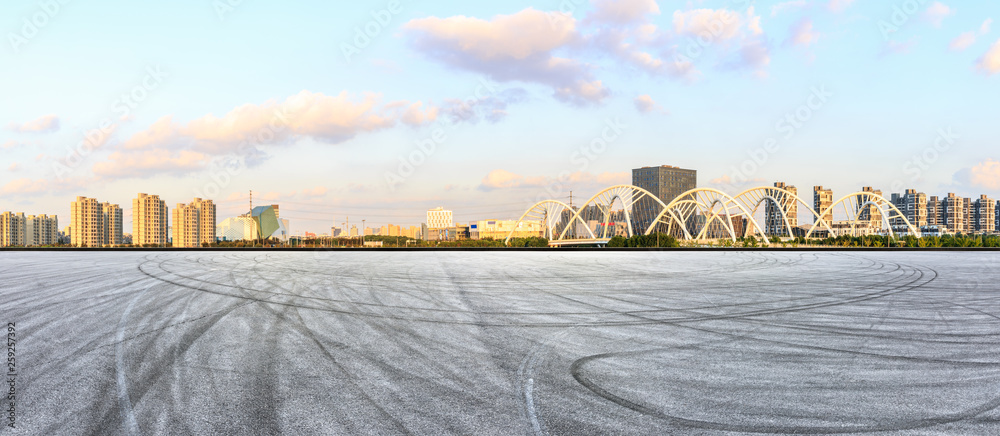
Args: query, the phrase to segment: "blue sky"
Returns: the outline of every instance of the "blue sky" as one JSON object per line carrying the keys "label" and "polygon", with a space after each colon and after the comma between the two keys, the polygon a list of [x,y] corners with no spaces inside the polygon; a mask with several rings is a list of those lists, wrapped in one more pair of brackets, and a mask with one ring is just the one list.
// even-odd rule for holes
{"label": "blue sky", "polygon": [[631,167],[666,164],[699,169],[699,184],[731,192],[784,180],[807,193],[815,184],[833,188],[838,198],[870,184],[887,192],[912,187],[930,195],[1000,196],[1000,156],[995,145],[1000,57],[1000,5],[970,1],[729,1],[575,0],[478,4],[455,1],[362,2],[345,5],[328,2],[179,1],[162,4],[106,1],[56,2],[5,2],[0,8],[0,97],[0,210],[59,215],[66,226],[70,201],[79,194],[121,204],[127,211],[137,192],[158,193],[171,207],[201,194],[220,203],[220,219],[244,211],[250,189],[258,202],[278,202],[294,233],[326,230],[350,216],[351,222],[418,224],[427,208],[442,206],[454,210],[458,220],[517,217],[536,200],[573,194],[580,202],[610,184],[629,182]]}

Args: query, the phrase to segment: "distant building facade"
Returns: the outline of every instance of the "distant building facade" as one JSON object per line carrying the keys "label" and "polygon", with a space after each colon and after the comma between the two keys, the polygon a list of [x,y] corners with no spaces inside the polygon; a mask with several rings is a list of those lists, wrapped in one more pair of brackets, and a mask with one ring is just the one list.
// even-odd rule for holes
{"label": "distant building facade", "polygon": [[79,197],[71,204],[71,232],[70,236],[71,244],[76,247],[100,247],[104,245],[104,213],[101,205],[95,198]]}
{"label": "distant building facade", "polygon": [[438,207],[427,211],[426,218],[426,223],[428,227],[433,229],[448,228],[454,227],[453,216],[453,212],[450,210],[446,210],[442,207]]}
{"label": "distant building facade", "polygon": [[[665,204],[668,204],[686,192],[697,188],[697,171],[666,165],[638,168],[632,170],[632,185],[648,191]],[[635,202],[632,206],[632,216],[636,228],[648,229],[656,215],[647,212],[660,209],[652,199],[645,198]]]}
{"label": "distant building facade", "polygon": [[[814,209],[817,215],[814,216],[814,222],[818,222],[819,218],[821,218],[828,224],[833,221],[833,210],[827,211],[833,204],[833,191],[830,189],[826,189],[822,186],[814,186]],[[825,214],[820,217],[819,214]]]}
{"label": "distant building facade", "polygon": [[[793,228],[798,226],[798,202],[792,197],[782,193],[777,193],[773,201],[769,200],[765,200],[765,233],[770,236],[773,235],[781,235],[790,236],[788,228],[789,226]],[[791,194],[797,196],[797,187],[781,182],[775,182],[773,187],[785,190]]]}
{"label": "distant building facade", "polygon": [[975,212],[975,231],[978,233],[994,233],[996,230],[996,202],[986,195],[982,195],[976,201],[974,206]]}
{"label": "distant building facade", "polygon": [[103,227],[103,245],[115,247],[123,244],[123,209],[118,205],[105,202],[101,204],[102,218],[104,222]]}
{"label": "distant building facade", "polygon": [[0,247],[27,246],[26,229],[26,219],[24,213],[3,212],[0,216]]}
{"label": "distant building facade", "polygon": [[55,216],[41,215],[35,216],[34,215],[26,217],[25,226],[25,246],[46,246],[59,244],[60,240],[60,236],[58,228],[58,218]]}

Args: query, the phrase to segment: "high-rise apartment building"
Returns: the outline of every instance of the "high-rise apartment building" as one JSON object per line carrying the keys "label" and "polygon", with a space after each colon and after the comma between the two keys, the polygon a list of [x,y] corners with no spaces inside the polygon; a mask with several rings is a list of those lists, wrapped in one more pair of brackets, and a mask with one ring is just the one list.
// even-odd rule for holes
{"label": "high-rise apartment building", "polygon": [[30,246],[35,246],[56,245],[59,241],[58,219],[56,216],[40,215],[36,216],[32,215],[27,217],[26,222],[26,240],[25,245]]}
{"label": "high-rise apartment building", "polygon": [[[928,225],[928,202],[926,194],[922,193],[918,193],[915,189],[907,189],[903,195],[893,193],[891,201],[896,208],[902,213],[903,217],[911,224],[918,229]],[[901,228],[905,224],[901,218],[893,218],[891,223],[894,227]]]}
{"label": "high-rise apartment building", "polygon": [[962,232],[966,234],[974,232],[976,227],[975,218],[975,205],[971,198],[963,198],[963,210],[964,214],[963,223],[964,224]]}
{"label": "high-rise apartment building", "polygon": [[[822,186],[814,186],[814,209],[817,214],[823,214],[822,219],[828,224],[832,224],[833,220],[833,211],[831,210],[824,214],[832,205],[833,203],[833,191],[829,189],[826,189]],[[819,221],[814,215],[814,222]]]}
{"label": "high-rise apartment building", "polygon": [[[454,226],[453,217],[453,212],[449,210],[444,210],[443,207],[438,207],[427,211],[426,217],[426,221],[428,228],[449,228]],[[352,231],[352,236],[357,236],[353,233]]]}
{"label": "high-rise apartment building", "polygon": [[101,206],[103,217],[103,244],[107,246],[120,246],[123,242],[123,210],[118,204],[102,203]]}
{"label": "high-rise apartment building", "polygon": [[24,213],[3,212],[0,216],[0,247],[23,246],[27,246],[26,227],[26,219]]}
{"label": "high-rise apartment building", "polygon": [[104,245],[104,213],[101,205],[95,198],[77,197],[75,202],[71,203],[71,232],[70,236],[71,244],[76,247],[100,247]]}
{"label": "high-rise apartment building", "polygon": [[172,212],[172,230],[173,236],[172,247],[188,248],[199,247],[201,239],[199,230],[201,226],[200,214],[198,208],[193,204],[186,204],[178,203]]}
{"label": "high-rise apartment building", "polygon": [[[217,206],[210,200],[206,200],[199,198],[195,198],[191,204],[196,207],[199,213],[199,240],[200,244],[213,244],[217,242],[216,232],[217,224]],[[274,205],[276,217],[278,212],[278,206]]]}
{"label": "high-rise apartment building", "polygon": [[986,195],[982,195],[976,201],[974,206],[975,212],[975,226],[974,230],[978,233],[992,233],[996,231],[996,202]]}
{"label": "high-rise apartment building", "polygon": [[939,222],[941,226],[946,226],[951,233],[959,233],[964,231],[965,227],[964,218],[965,220],[964,200],[953,193],[949,193],[941,202],[941,218]]}
{"label": "high-rise apartment building", "polygon": [[929,196],[927,203],[927,225],[930,226],[943,227],[945,225],[942,219],[943,215],[942,208],[943,203],[939,196]]}
{"label": "high-rise apartment building", "polygon": [[[859,225],[865,227],[872,229],[881,229],[883,225],[883,216],[881,208],[874,204],[868,204],[864,196],[860,195],[857,198],[857,220]],[[867,193],[881,197],[883,192],[870,187],[863,187],[862,192]]]}
{"label": "high-rise apartment building", "polygon": [[[684,193],[697,188],[697,170],[685,169],[673,166],[662,165],[654,167],[643,167],[632,170],[632,185],[648,191],[665,204],[668,204]],[[646,230],[652,223],[660,208],[652,199],[644,198],[633,203],[631,215],[635,228]]]}
{"label": "high-rise apartment building", "polygon": [[137,198],[133,199],[133,214],[132,218],[133,224],[133,244],[139,246],[151,245],[158,246],[164,246],[168,244],[168,209],[165,202],[156,195],[148,195],[144,193],[140,193]]}
{"label": "high-rise apartment building", "polygon": [[[791,236],[788,230],[788,226],[794,228],[798,226],[798,203],[794,197],[781,193],[777,193],[773,196],[775,201],[765,200],[765,228],[764,230],[767,235],[782,235]],[[797,187],[781,182],[775,182],[773,187],[782,189],[797,197]],[[787,217],[787,224],[784,218]]]}

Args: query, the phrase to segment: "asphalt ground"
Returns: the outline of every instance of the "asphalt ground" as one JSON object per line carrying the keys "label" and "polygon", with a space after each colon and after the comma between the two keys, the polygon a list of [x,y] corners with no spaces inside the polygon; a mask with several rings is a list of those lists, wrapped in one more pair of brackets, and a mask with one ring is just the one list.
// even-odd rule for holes
{"label": "asphalt ground", "polygon": [[798,434],[1000,434],[1000,254],[979,252],[573,252],[556,250],[539,252],[62,252],[0,252],[0,324],[16,324],[16,424],[10,429],[6,398],[0,434],[194,434],[229,435],[256,434]]}

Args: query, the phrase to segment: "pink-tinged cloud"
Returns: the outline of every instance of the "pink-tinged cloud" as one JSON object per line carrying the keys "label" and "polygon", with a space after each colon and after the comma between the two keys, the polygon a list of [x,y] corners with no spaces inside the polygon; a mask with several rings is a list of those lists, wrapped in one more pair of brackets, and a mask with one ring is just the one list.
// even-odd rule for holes
{"label": "pink-tinged cloud", "polygon": [[803,18],[793,25],[790,30],[788,41],[791,45],[807,47],[817,42],[819,35],[813,28],[813,23],[811,19],[807,18]]}
{"label": "pink-tinged cloud", "polygon": [[8,171],[11,172],[16,172],[22,169],[22,167],[20,163],[14,162],[8,167]]}
{"label": "pink-tinged cloud", "polygon": [[855,0],[831,0],[828,4],[828,8],[832,11],[838,13],[842,12],[852,5]]}
{"label": "pink-tinged cloud", "polygon": [[301,192],[302,197],[312,198],[323,197],[328,193],[328,189],[322,186],[318,186],[312,189],[306,189]]}
{"label": "pink-tinged cloud", "polygon": [[647,95],[638,95],[633,101],[634,105],[639,112],[644,113],[648,113],[656,111],[663,113],[668,113],[661,106],[657,104],[651,96]]}
{"label": "pink-tinged cloud", "polygon": [[13,140],[9,140],[0,145],[0,149],[12,149],[18,147],[22,144]]}
{"label": "pink-tinged cloud", "polygon": [[99,162],[93,166],[92,171],[97,176],[110,179],[121,178],[141,178],[164,174],[180,175],[198,171],[205,169],[212,159],[210,155],[189,150],[147,149],[136,152],[130,151],[119,151],[112,153],[107,161]]}
{"label": "pink-tinged cloud", "polygon": [[997,40],[983,56],[978,59],[976,64],[977,69],[988,75],[992,75],[1000,72],[1000,40]]}
{"label": "pink-tinged cloud", "polygon": [[594,10],[589,13],[587,17],[587,21],[620,25],[626,25],[644,21],[648,15],[659,15],[660,11],[659,7],[655,0],[592,0]]}
{"label": "pink-tinged cloud", "polygon": [[969,47],[974,44],[977,38],[975,32],[965,32],[961,34],[949,43],[949,48],[954,51],[963,51]]}
{"label": "pink-tinged cloud", "polygon": [[993,20],[991,18],[987,18],[977,30],[965,32],[961,34],[957,37],[949,44],[949,48],[953,51],[964,51],[977,41],[977,36],[984,36],[990,32]]}
{"label": "pink-tinged cloud", "polygon": [[723,8],[718,10],[710,9],[696,9],[688,11],[675,11],[673,15],[674,30],[676,34],[696,37],[701,36],[713,37],[720,40],[726,40],[738,37],[741,29],[747,22],[739,12]]}
{"label": "pink-tinged cloud", "polygon": [[210,114],[184,124],[176,122],[171,115],[161,118],[145,130],[136,133],[121,144],[120,149],[111,155],[107,161],[98,163],[92,168],[95,174],[106,178],[125,177],[145,177],[161,174],[180,175],[205,169],[217,157],[240,159],[244,165],[254,164],[265,154],[262,150],[306,138],[329,144],[337,144],[351,139],[360,134],[387,129],[400,124],[418,126],[433,122],[438,116],[438,108],[426,106],[420,102],[396,101],[380,105],[378,95],[368,94],[361,98],[352,98],[345,92],[335,96],[303,91],[282,101],[270,101],[260,105],[250,104],[242,105],[220,117]]}
{"label": "pink-tinged cloud", "polygon": [[925,11],[923,15],[926,20],[936,27],[941,27],[943,20],[949,16],[954,14],[956,12],[948,6],[938,1],[936,1],[929,6]]}
{"label": "pink-tinged cloud", "polygon": [[412,20],[403,26],[415,48],[429,57],[454,68],[485,74],[500,82],[516,81],[546,85],[552,88],[557,99],[577,105],[599,104],[610,94],[600,81],[594,79],[590,72],[592,67],[573,59],[557,56],[554,52],[580,42],[575,20],[570,16],[557,13],[548,13],[529,8],[512,15],[497,15],[490,20],[461,16],[442,18],[434,17]]}
{"label": "pink-tinged cloud", "polygon": [[21,133],[50,133],[58,131],[60,128],[60,119],[54,115],[47,115],[22,124],[11,123],[8,127],[9,130]]}
{"label": "pink-tinged cloud", "polygon": [[35,180],[27,178],[20,178],[9,182],[0,188],[0,196],[7,197],[36,197],[40,195],[53,195],[62,194],[70,192],[77,192],[88,187],[93,182],[85,179],[39,179]]}
{"label": "pink-tinged cloud", "polygon": [[992,190],[1000,190],[1000,162],[990,159],[988,159],[970,169],[971,174],[970,181],[972,185]]}

